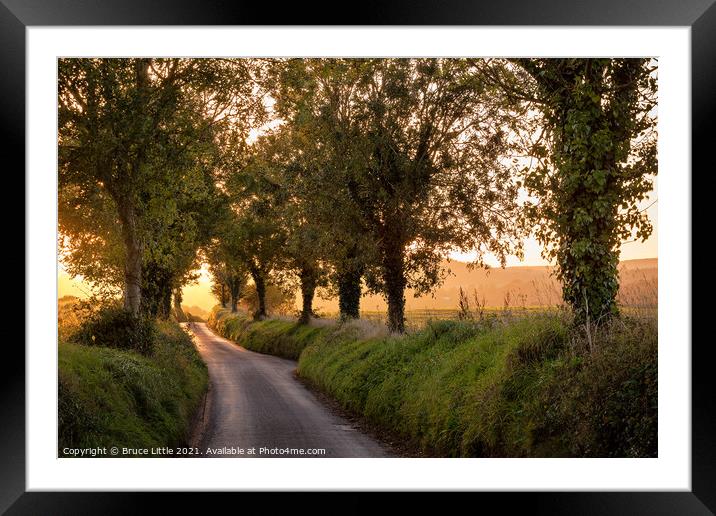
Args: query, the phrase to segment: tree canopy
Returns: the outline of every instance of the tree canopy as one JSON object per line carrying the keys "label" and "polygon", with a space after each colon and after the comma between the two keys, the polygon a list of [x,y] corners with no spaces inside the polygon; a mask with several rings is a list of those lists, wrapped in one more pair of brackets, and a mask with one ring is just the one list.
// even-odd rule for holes
{"label": "tree canopy", "polygon": [[100,287],[123,288],[125,308],[139,314],[143,294],[152,297],[145,305],[152,312],[156,312],[159,298],[164,297],[193,264],[196,247],[207,234],[205,221],[214,185],[211,177],[216,169],[222,130],[246,131],[263,115],[263,105],[254,98],[256,88],[251,63],[237,60],[165,59],[61,59],[58,66],[59,122],[59,228],[68,271],[73,274],[81,274]]}

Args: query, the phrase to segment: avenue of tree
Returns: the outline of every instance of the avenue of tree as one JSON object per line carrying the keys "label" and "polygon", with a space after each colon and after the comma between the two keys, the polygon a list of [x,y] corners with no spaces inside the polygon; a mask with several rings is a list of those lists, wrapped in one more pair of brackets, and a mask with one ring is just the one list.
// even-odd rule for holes
{"label": "avenue of tree", "polygon": [[656,170],[656,61],[645,59],[144,59],[60,59],[59,64],[59,244],[68,273],[85,277],[103,296],[122,296],[125,309],[137,316],[166,317],[181,304],[181,289],[206,262],[214,280],[213,292],[222,305],[235,311],[240,300],[251,294],[257,320],[268,316],[267,293],[270,288],[301,292],[300,322],[308,322],[313,315],[313,300],[319,288],[338,297],[341,318],[359,318],[362,293],[380,293],[387,301],[389,330],[404,332],[405,289],[428,295],[446,277],[441,262],[452,251],[476,251],[476,265],[484,265],[485,257],[521,256],[523,239],[535,234],[563,284],[563,296],[579,322],[587,316],[598,322],[617,315],[619,245],[626,239],[647,239],[653,228],[639,205],[651,189]]}

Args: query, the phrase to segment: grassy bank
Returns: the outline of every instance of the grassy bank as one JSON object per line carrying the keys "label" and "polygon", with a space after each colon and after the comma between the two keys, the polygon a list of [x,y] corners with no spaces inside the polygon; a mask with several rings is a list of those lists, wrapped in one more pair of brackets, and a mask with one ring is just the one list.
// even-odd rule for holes
{"label": "grassy bank", "polygon": [[591,335],[591,351],[584,335],[571,329],[568,321],[560,315],[532,315],[516,319],[479,322],[439,321],[429,323],[425,329],[405,336],[383,336],[364,323],[302,328],[290,321],[265,321],[258,323],[216,310],[208,321],[215,330],[251,349],[288,356],[299,356],[298,372],[302,377],[372,424],[398,435],[433,456],[559,457],[564,456],[632,457],[656,456],[657,449],[657,333],[655,320],[624,319]]}
{"label": "grassy bank", "polygon": [[275,355],[296,360],[307,345],[315,341],[323,334],[329,329],[312,326],[300,325],[291,320],[277,319],[268,319],[263,321],[255,322],[245,314],[241,312],[233,314],[228,310],[222,309],[214,309],[210,315],[207,324],[218,334],[230,340],[240,342],[243,347],[258,352]]}
{"label": "grassy bank", "polygon": [[184,442],[194,413],[208,385],[207,371],[190,338],[175,322],[158,323],[153,353],[146,356],[132,351],[59,342],[59,454],[65,447],[80,448],[110,446],[141,448],[178,445]]}

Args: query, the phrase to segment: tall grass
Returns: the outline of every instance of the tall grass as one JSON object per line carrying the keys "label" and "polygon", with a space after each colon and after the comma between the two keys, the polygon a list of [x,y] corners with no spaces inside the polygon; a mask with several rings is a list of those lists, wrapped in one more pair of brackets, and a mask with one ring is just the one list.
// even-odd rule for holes
{"label": "tall grass", "polygon": [[152,353],[142,354],[119,345],[111,347],[85,345],[65,340],[62,336],[71,335],[84,323],[64,318],[60,325],[60,340],[58,348],[58,415],[59,455],[63,456],[63,448],[123,447],[144,448],[184,444],[195,411],[208,387],[208,374],[190,336],[177,323],[168,321],[154,323]]}
{"label": "tall grass", "polygon": [[92,310],[88,303],[73,296],[64,296],[58,300],[58,334],[61,341],[67,340],[71,335],[77,331],[84,320],[90,315]]}

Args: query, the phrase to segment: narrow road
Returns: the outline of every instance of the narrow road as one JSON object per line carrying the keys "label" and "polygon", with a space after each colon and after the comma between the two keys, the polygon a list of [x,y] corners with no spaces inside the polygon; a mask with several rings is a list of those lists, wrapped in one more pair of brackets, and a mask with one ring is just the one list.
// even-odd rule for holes
{"label": "narrow road", "polygon": [[204,456],[220,457],[386,457],[389,453],[377,442],[359,431],[343,418],[334,414],[316,399],[310,391],[294,378],[295,361],[253,352],[214,334],[202,323],[193,323],[193,330],[197,347],[208,368],[210,380],[209,394],[194,436],[192,445],[196,446]]}

